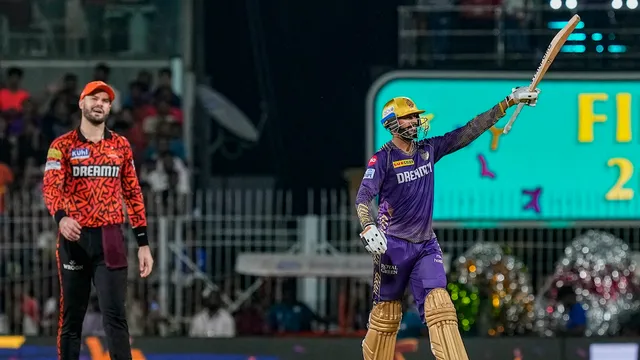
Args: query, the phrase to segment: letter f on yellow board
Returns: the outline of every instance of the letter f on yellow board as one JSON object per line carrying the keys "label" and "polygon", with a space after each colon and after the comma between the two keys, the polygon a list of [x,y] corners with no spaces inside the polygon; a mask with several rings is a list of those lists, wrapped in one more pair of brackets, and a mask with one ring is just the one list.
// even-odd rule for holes
{"label": "letter f on yellow board", "polygon": [[608,101],[608,95],[604,93],[586,93],[584,94],[579,94],[578,99],[578,141],[582,143],[593,142],[594,138],[594,124],[597,122],[604,122],[607,120],[607,116],[603,114],[596,114],[594,108],[594,103],[597,101]]}

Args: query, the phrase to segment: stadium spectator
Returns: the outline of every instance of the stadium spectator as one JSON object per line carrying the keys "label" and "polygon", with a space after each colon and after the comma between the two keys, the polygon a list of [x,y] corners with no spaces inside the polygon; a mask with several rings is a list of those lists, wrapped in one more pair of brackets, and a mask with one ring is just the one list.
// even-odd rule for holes
{"label": "stadium spectator", "polygon": [[504,14],[504,25],[506,32],[506,50],[509,52],[521,53],[530,51],[530,45],[529,36],[527,30],[533,17],[532,9],[533,5],[530,0],[503,0],[502,6]]}
{"label": "stadium spectator", "polygon": [[[71,116],[73,112],[68,104],[68,101],[66,95],[58,95],[51,102],[48,110],[42,121],[42,130],[44,134],[49,142],[67,132],[71,130],[73,127]],[[77,103],[76,108],[77,110]]]}
{"label": "stadium spectator", "polygon": [[8,192],[9,188],[12,184],[14,180],[14,176],[12,171],[8,165],[4,163],[0,162],[0,223],[4,222],[3,221],[3,217],[5,213],[5,196]]}
{"label": "stadium spectator", "polygon": [[130,284],[129,289],[127,293],[127,322],[129,326],[129,334],[132,336],[140,336],[144,334],[144,307],[140,298],[138,291],[138,287],[132,285],[135,284]]}
{"label": "stadium spectator", "polygon": [[[181,107],[181,100],[179,96],[175,94],[175,93],[172,89],[173,84],[172,83],[172,72],[170,68],[164,68],[159,70],[158,75],[158,86],[155,91],[154,97],[159,98],[166,96],[170,103],[172,107],[179,108]],[[171,94],[169,99],[168,90]]]}
{"label": "stadium spectator", "polygon": [[111,68],[105,63],[100,63],[94,68],[93,81],[102,81],[110,84],[115,93],[115,97],[112,103],[111,112],[115,113],[119,112],[122,108],[122,99],[121,94],[109,81],[109,77],[111,72]]}
{"label": "stadium spectator", "polygon": [[209,294],[204,300],[204,308],[193,317],[189,333],[189,337],[227,338],[235,337],[236,333],[235,322],[230,312],[222,307],[221,297],[219,293],[214,291]]}
{"label": "stadium spectator", "polygon": [[417,308],[416,308],[412,295],[406,295],[404,301],[404,309],[399,331],[397,337],[399,339],[407,339],[411,338],[416,339],[420,339],[428,335],[428,330],[423,323]]}
{"label": "stadium spectator", "polygon": [[162,310],[159,299],[157,288],[153,287],[148,289],[146,300],[147,308],[145,328],[145,334],[153,336],[165,336],[167,332],[167,324],[168,320],[162,314]]}
{"label": "stadium spectator", "polygon": [[10,120],[9,131],[10,135],[14,136],[18,136],[24,132],[27,123],[34,123],[35,127],[39,126],[39,117],[38,110],[33,99],[27,97],[22,102],[20,110],[9,110],[7,114]]}
{"label": "stadium spectator", "polygon": [[156,103],[155,110],[150,112],[143,120],[143,130],[146,136],[153,138],[158,135],[161,126],[163,126],[167,123],[171,124],[174,123],[182,123],[181,119],[179,119],[177,111],[173,111],[173,109],[168,101],[159,99]]}
{"label": "stadium spectator", "polygon": [[580,337],[584,336],[587,323],[586,312],[584,309],[582,304],[577,301],[575,290],[570,286],[564,286],[558,290],[558,299],[561,304],[564,305],[567,310],[568,320],[562,333],[567,336],[573,336]]}
{"label": "stadium spectator", "polygon": [[25,204],[24,207],[33,206],[37,206],[42,199],[42,193],[41,189],[42,185],[43,168],[37,164],[36,158],[30,157],[26,159],[24,171],[22,177],[21,189],[24,195],[28,195],[28,198],[32,201],[28,204]]}
{"label": "stadium spectator", "polygon": [[159,102],[166,102],[169,106],[170,109],[169,112],[175,119],[178,123],[183,124],[183,115],[182,111],[179,106],[180,102],[170,86],[162,86],[157,89],[155,96],[156,104],[156,109],[151,108],[151,113],[148,115],[153,115],[158,112],[157,106]]}
{"label": "stadium spectator", "polygon": [[4,88],[0,90],[0,111],[7,113],[11,119],[17,112],[18,114],[22,111],[23,102],[30,97],[30,93],[21,88],[21,82],[24,74],[22,68],[12,67],[7,70],[6,75],[6,83]]}
{"label": "stadium spectator", "polygon": [[180,124],[173,122],[163,122],[158,130],[158,132],[155,137],[153,137],[151,142],[147,145],[144,160],[156,160],[164,153],[168,152],[173,156],[183,161],[185,160],[186,152],[182,138],[182,130]]}
{"label": "stadium spectator", "polygon": [[40,129],[38,120],[30,115],[28,117],[26,111],[23,118],[25,122],[22,132],[17,136],[16,143],[16,165],[18,169],[26,167],[27,159],[32,158],[36,163],[36,165],[43,165],[46,158],[46,154],[49,141]]}
{"label": "stadium spectator", "polygon": [[76,75],[71,73],[66,73],[60,83],[54,83],[48,86],[45,96],[42,103],[41,113],[49,113],[54,111],[54,108],[60,101],[67,106],[67,113],[72,113],[78,110],[77,100],[80,94],[78,90],[78,79]]}
{"label": "stadium spectator", "polygon": [[139,72],[136,80],[142,85],[143,92],[147,95],[151,95],[153,83],[153,77],[152,73],[146,70],[143,70]]}
{"label": "stadium spectator", "polygon": [[13,145],[9,137],[8,130],[8,121],[2,116],[0,116],[0,163],[3,163],[7,165],[11,165],[13,161],[12,160]]}
{"label": "stadium spectator", "polygon": [[244,303],[234,315],[236,327],[237,335],[241,336],[264,335],[267,331],[267,326],[265,320],[265,309],[262,305],[265,301],[264,297],[262,299],[256,294],[254,294],[251,299]]}
{"label": "stadium spectator", "polygon": [[268,312],[268,324],[270,332],[279,333],[293,333],[308,332],[312,331],[312,322],[314,321],[327,325],[327,322],[314,313],[306,304],[296,300],[292,289],[284,289],[282,301],[273,305]]}
{"label": "stadium spectator", "polygon": [[157,157],[153,158],[149,158],[140,174],[140,180],[148,186],[154,193],[160,195],[157,197],[158,205],[164,207],[171,206],[172,208],[181,209],[190,191],[189,172],[184,162],[173,154],[170,149],[170,142],[166,139],[158,140]]}
{"label": "stadium spectator", "polygon": [[14,286],[14,308],[13,312],[15,316],[12,323],[13,327],[11,333],[16,334],[21,334],[29,336],[34,336],[39,334],[39,327],[40,319],[39,306],[37,300],[29,294],[27,284],[16,283]]}
{"label": "stadium spectator", "polygon": [[82,332],[82,336],[99,336],[103,337],[106,336],[105,330],[103,324],[102,314],[100,308],[98,299],[96,295],[92,295],[89,302],[89,306],[86,314],[83,321]]}
{"label": "stadium spectator", "polygon": [[[495,28],[496,11],[501,7],[502,0],[460,0],[459,4],[462,5],[457,24],[459,29],[479,31],[484,31],[488,34]],[[492,53],[495,51],[494,42],[495,41],[494,34],[481,36],[471,37],[457,37],[456,47],[462,52],[470,54],[481,54]]]}
{"label": "stadium spectator", "polygon": [[443,56],[449,52],[450,44],[450,36],[446,31],[450,31],[453,25],[453,12],[452,3],[447,0],[417,0],[415,4],[426,8],[429,10],[416,12],[415,19],[419,28],[433,32],[426,38],[419,38],[417,45],[419,53],[423,55],[428,53],[438,59],[443,59]]}
{"label": "stadium spectator", "polygon": [[43,335],[47,336],[51,336],[56,334],[57,330],[57,326],[59,306],[59,286],[53,286],[53,290],[51,296],[48,297],[44,303],[42,313],[42,317],[41,326]]}
{"label": "stadium spectator", "polygon": [[142,82],[136,80],[129,84],[129,93],[123,102],[123,106],[134,109],[139,109],[149,104],[151,100],[151,96],[144,90],[145,86]]}

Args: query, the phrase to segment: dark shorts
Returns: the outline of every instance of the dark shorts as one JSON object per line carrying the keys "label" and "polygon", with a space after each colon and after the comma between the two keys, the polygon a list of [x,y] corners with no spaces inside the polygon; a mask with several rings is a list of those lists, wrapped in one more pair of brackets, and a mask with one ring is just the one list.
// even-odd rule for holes
{"label": "dark shorts", "polygon": [[413,243],[387,235],[388,245],[386,253],[380,256],[374,256],[374,273],[373,296],[374,302],[402,300],[408,285],[410,289],[421,317],[424,322],[424,302],[427,295],[434,288],[446,288],[447,282],[443,259],[443,255],[438,242],[435,238],[429,241],[420,243]]}

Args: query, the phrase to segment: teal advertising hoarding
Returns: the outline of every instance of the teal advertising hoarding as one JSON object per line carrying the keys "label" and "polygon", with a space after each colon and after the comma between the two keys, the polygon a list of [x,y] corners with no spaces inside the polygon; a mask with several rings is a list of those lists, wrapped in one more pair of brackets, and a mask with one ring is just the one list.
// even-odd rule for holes
{"label": "teal advertising hoarding", "polygon": [[[604,220],[640,220],[640,74],[602,75],[596,78],[588,74],[550,74],[540,85],[541,93],[537,107],[523,109],[509,134],[503,135],[501,131],[513,110],[495,126],[467,147],[440,160],[434,169],[436,190],[434,218],[439,221],[517,221],[538,220],[561,221]],[[433,115],[429,136],[437,136],[461,127],[476,115],[488,109],[509,94],[513,87],[527,84],[527,74],[483,73],[395,72],[385,75],[371,87],[367,104],[367,153],[368,157],[392,137],[379,122],[384,103],[393,97],[404,96],[412,98],[418,107]]]}

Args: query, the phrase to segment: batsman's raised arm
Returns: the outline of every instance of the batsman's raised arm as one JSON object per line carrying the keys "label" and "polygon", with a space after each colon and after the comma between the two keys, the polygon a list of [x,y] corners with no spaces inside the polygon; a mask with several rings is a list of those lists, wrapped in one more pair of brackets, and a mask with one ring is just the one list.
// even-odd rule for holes
{"label": "batsman's raised arm", "polygon": [[505,116],[507,109],[520,103],[524,103],[530,106],[535,106],[540,91],[538,89],[531,91],[526,87],[513,88],[511,94],[490,109],[476,116],[464,126],[453,131],[449,132],[442,136],[432,138],[425,141],[433,146],[434,152],[435,162],[447,155],[464,148],[497,123],[499,119]]}

